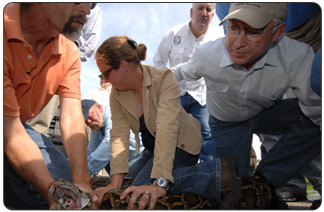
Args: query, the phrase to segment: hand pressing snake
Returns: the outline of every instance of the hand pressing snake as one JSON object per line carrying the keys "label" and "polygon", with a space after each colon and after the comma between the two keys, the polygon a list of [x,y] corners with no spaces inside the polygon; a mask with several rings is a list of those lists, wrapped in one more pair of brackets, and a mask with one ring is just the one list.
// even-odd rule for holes
{"label": "hand pressing snake", "polygon": [[123,192],[120,197],[121,200],[125,199],[130,193],[132,193],[129,202],[127,209],[134,209],[134,205],[137,203],[139,198],[140,198],[137,209],[145,209],[147,204],[149,204],[148,210],[149,209],[154,209],[158,198],[163,197],[167,194],[166,189],[159,187],[154,184],[150,185],[134,186],[129,187],[125,190]]}

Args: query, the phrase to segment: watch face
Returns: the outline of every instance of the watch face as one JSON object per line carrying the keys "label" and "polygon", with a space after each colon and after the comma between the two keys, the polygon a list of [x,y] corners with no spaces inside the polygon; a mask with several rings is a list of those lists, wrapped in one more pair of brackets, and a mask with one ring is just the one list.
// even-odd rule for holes
{"label": "watch face", "polygon": [[168,183],[169,182],[165,179],[163,178],[159,178],[157,179],[156,180],[156,184],[161,187],[166,187]]}
{"label": "watch face", "polygon": [[165,179],[161,178],[160,180],[159,178],[159,185],[164,186],[166,183]]}

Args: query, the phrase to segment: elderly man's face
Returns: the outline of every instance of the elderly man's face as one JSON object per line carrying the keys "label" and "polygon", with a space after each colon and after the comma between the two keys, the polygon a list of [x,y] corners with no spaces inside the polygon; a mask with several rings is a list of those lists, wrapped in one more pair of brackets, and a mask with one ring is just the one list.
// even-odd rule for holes
{"label": "elderly man's face", "polygon": [[264,28],[264,32],[268,32],[262,36],[261,41],[255,42],[248,40],[244,30],[258,30],[251,27],[245,23],[237,20],[228,20],[228,26],[241,30],[239,34],[236,38],[231,38],[228,33],[228,30],[226,35],[225,46],[230,55],[233,62],[237,64],[242,65],[248,70],[250,69],[259,58],[267,49],[270,44],[274,39],[274,35],[271,30],[274,24],[275,23],[271,22]]}
{"label": "elderly man's face", "polygon": [[190,11],[191,23],[195,30],[201,32],[205,32],[208,28],[208,27],[212,20],[214,15],[214,9],[211,3],[196,3]]}
{"label": "elderly man's face", "polygon": [[43,3],[43,8],[44,12],[51,23],[52,23],[56,26],[59,32],[64,34],[68,38],[73,41],[77,40],[80,37],[82,29],[87,20],[86,15],[90,14],[90,7],[89,3]]}
{"label": "elderly man's face", "polygon": [[102,106],[98,104],[94,104],[89,110],[89,115],[87,121],[86,119],[86,124],[89,125],[93,122],[103,122],[103,116],[104,111]]}

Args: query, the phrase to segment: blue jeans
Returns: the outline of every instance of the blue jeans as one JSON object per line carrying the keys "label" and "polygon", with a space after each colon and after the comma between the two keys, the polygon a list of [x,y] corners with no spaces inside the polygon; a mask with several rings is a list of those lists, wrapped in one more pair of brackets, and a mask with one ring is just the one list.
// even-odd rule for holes
{"label": "blue jeans", "polygon": [[[321,161],[322,155],[320,154],[305,167],[302,169],[300,173],[290,180],[284,186],[280,188],[280,191],[289,191],[302,197],[307,197],[307,183],[305,177],[306,177],[313,186],[314,190],[318,191],[321,195],[322,186],[321,185],[322,178],[321,173],[322,175]],[[262,143],[262,146],[266,152],[270,151],[270,150],[275,143],[280,139],[280,136],[266,135],[259,135],[260,139]]]}
{"label": "blue jeans", "polygon": [[[147,185],[152,184],[153,181],[150,177],[152,171],[153,165],[154,156],[153,152],[147,150],[143,152],[140,155],[132,161],[132,165],[129,167],[129,171],[128,176],[131,177],[135,177],[134,181],[133,181],[132,185],[136,186],[141,185]],[[173,168],[174,170],[180,168],[190,166],[197,164],[198,158],[198,156],[192,155],[180,149],[176,148],[176,150],[174,164]]]}
{"label": "blue jeans", "polygon": [[212,160],[214,159],[213,146],[211,140],[211,136],[210,129],[208,121],[209,117],[209,114],[206,108],[206,106],[203,106],[190,95],[190,94],[186,93],[185,95],[181,96],[181,104],[185,111],[190,114],[194,117],[199,121],[201,125],[202,145],[201,151],[199,157],[201,161],[207,161]]}
{"label": "blue jeans", "polygon": [[[218,158],[215,160],[196,163],[198,158],[187,153],[181,150],[177,149],[176,152],[176,157],[173,175],[174,179],[174,183],[170,185],[170,194],[176,194],[182,192],[189,192],[197,194],[209,199],[215,199],[220,202],[221,180],[221,166],[220,161]],[[146,185],[152,184],[152,180],[150,176],[152,170],[153,162],[153,153],[147,150],[143,152],[140,156],[133,160],[134,164],[129,168],[129,177],[135,177],[135,178],[132,184],[133,186]]]}
{"label": "blue jeans", "polygon": [[305,177],[307,178],[312,185],[314,189],[314,190],[318,191],[321,196],[322,187],[321,185],[322,179],[321,172],[322,174],[321,159],[321,154],[320,154],[305,167],[302,169],[300,173],[290,180],[281,189],[280,187],[280,191],[290,191],[300,196],[308,197],[307,196],[307,183]]}
{"label": "blue jeans", "polygon": [[244,122],[226,122],[215,119],[214,117],[210,117],[210,124],[212,135],[212,139],[214,146],[214,152],[216,157],[223,157],[227,155],[233,155],[237,161],[239,176],[249,176],[249,160],[251,148],[252,137],[253,133],[257,134],[282,135],[280,139],[265,156],[258,165],[257,170],[260,173],[276,187],[280,187],[286,183],[300,171],[304,167],[317,156],[321,153],[321,135],[319,126],[315,125],[310,119],[306,117],[299,108],[297,99],[286,99],[277,103],[272,107],[263,111],[258,115]]}
{"label": "blue jeans", "polygon": [[[11,207],[17,209],[48,209],[48,204],[43,199],[37,190],[29,184],[16,172],[13,170],[5,155],[4,160],[4,203],[7,207]],[[72,176],[70,166],[68,160],[62,152],[53,144],[49,138],[44,135],[37,132],[25,123],[23,125],[31,138],[38,146],[43,156],[44,161],[48,168],[50,173],[54,179],[64,179],[72,182]]]}

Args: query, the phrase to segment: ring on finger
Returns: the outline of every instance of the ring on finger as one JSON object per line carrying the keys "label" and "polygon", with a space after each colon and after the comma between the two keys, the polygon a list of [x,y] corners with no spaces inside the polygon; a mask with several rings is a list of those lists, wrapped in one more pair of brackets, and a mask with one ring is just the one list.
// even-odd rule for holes
{"label": "ring on finger", "polygon": [[150,196],[150,192],[146,191],[146,192],[143,193],[146,194]]}

